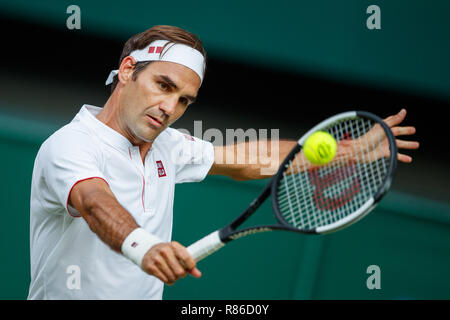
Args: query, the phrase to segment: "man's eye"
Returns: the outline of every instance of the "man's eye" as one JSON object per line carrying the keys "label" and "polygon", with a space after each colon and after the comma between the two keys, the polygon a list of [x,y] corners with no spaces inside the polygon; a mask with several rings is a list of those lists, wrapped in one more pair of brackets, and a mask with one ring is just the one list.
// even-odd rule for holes
{"label": "man's eye", "polygon": [[166,91],[169,89],[169,86],[166,84],[162,82],[159,82],[159,86],[161,90]]}
{"label": "man's eye", "polygon": [[183,105],[188,105],[188,99],[184,98],[180,98],[179,102],[180,101]]}

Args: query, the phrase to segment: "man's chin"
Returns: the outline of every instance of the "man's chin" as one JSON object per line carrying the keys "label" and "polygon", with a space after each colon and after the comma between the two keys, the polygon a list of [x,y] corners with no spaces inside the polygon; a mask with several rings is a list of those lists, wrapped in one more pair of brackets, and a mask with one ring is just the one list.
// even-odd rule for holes
{"label": "man's chin", "polygon": [[150,130],[146,130],[148,131],[144,133],[136,136],[144,142],[153,142],[157,137],[165,128],[166,127],[161,127],[163,128],[157,128],[159,129],[153,128],[152,127],[151,132],[147,132]]}

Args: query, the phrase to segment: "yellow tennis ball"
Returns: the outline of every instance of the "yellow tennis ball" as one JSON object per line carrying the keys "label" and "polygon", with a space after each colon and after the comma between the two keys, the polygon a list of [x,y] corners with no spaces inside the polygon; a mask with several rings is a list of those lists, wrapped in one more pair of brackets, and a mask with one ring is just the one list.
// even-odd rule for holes
{"label": "yellow tennis ball", "polygon": [[336,154],[337,148],[337,143],[331,134],[324,131],[317,131],[308,137],[305,142],[303,148],[304,153],[307,159],[312,163],[321,165],[326,164],[333,160]]}

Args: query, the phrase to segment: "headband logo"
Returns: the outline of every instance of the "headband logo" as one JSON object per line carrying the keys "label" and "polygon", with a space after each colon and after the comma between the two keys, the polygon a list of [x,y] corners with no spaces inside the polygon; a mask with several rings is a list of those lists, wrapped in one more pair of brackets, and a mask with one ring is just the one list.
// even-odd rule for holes
{"label": "headband logo", "polygon": [[[148,52],[149,53],[161,53],[163,48],[162,46],[156,46],[158,47],[152,46],[150,46]],[[156,47],[156,52],[155,50]]]}

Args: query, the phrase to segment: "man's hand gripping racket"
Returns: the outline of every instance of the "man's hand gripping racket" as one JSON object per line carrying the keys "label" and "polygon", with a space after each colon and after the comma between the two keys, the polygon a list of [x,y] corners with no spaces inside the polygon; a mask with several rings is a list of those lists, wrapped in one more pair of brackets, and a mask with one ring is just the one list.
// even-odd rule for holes
{"label": "man's hand gripping racket", "polygon": [[[391,184],[397,163],[397,150],[395,138],[388,125],[380,118],[363,110],[338,114],[323,121],[314,127],[299,139],[297,144],[282,163],[277,172],[262,192],[239,217],[223,228],[214,232],[199,240],[186,249],[197,262],[208,256],[222,247],[228,242],[255,233],[276,230],[283,230],[299,232],[307,234],[325,234],[345,228],[368,214],[387,192]],[[302,147],[309,136],[319,130],[328,132],[336,139],[338,146],[336,157],[330,163],[323,165],[313,165],[303,156]],[[271,194],[273,210],[278,223],[271,225],[260,225],[237,230],[237,228],[253,214]]]}

